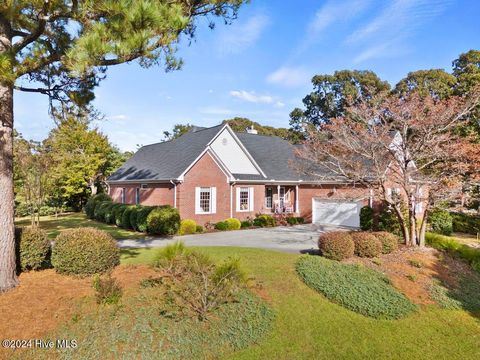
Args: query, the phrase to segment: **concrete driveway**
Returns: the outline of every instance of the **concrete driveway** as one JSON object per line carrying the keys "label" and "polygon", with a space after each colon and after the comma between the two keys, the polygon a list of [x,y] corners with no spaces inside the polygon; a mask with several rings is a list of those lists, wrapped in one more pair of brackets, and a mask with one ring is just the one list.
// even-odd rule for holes
{"label": "concrete driveway", "polygon": [[286,227],[262,228],[245,230],[217,232],[209,233],[178,236],[167,238],[152,238],[129,240],[118,240],[119,246],[123,248],[154,247],[160,247],[179,240],[184,242],[187,246],[233,246],[259,248],[298,253],[310,252],[318,249],[317,243],[320,233],[328,231],[339,230],[339,228],[333,227],[327,227],[309,224]]}

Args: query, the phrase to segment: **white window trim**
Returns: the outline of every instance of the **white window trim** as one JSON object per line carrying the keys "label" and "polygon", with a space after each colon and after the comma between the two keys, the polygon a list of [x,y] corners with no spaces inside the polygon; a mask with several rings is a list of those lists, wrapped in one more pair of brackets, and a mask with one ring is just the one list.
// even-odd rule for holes
{"label": "white window trim", "polygon": [[126,188],[122,188],[121,193],[121,203],[124,204],[126,203]]}
{"label": "white window trim", "polygon": [[[195,215],[211,214],[215,214],[216,212],[216,187],[196,187],[195,190]],[[200,203],[200,194],[202,190],[203,189],[210,189],[210,211],[206,212],[201,208]]]}
{"label": "white window trim", "polygon": [[268,209],[272,209],[273,207],[273,188],[271,187],[267,187],[265,190],[265,195],[266,195],[267,190],[270,190],[271,192],[270,199],[271,203],[270,206],[267,206],[267,196],[265,196],[265,204],[265,208]]}
{"label": "white window trim", "polygon": [[141,203],[141,193],[140,188],[137,187],[135,190],[135,204],[138,205]]}
{"label": "white window trim", "polygon": [[[254,211],[254,189],[253,187],[249,187],[241,186],[242,187],[237,187],[236,192],[236,211],[239,212],[250,212]],[[248,208],[246,209],[240,209],[240,194],[242,190],[243,189],[248,189]]]}

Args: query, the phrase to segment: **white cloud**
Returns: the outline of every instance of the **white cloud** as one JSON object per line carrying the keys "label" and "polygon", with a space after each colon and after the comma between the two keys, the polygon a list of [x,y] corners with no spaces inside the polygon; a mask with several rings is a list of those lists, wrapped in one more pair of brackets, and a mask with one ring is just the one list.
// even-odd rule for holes
{"label": "white cloud", "polygon": [[277,101],[274,106],[278,108],[283,108],[285,105],[285,103],[281,101]]}
{"label": "white cloud", "polygon": [[414,33],[422,24],[443,12],[451,2],[451,0],[394,0],[384,7],[379,14],[370,21],[349,35],[345,41],[347,45],[360,44],[367,44],[367,48],[361,51],[354,59],[355,62],[360,62],[375,58],[392,56],[394,52],[399,54],[398,49],[406,46],[406,39]]}
{"label": "white cloud", "polygon": [[119,115],[108,116],[107,119],[108,120],[121,120],[119,121],[127,120],[128,116],[123,114],[119,114]]}
{"label": "white cloud", "polygon": [[211,106],[207,106],[209,107],[204,107],[199,109],[199,112],[203,114],[212,115],[230,115],[233,113],[232,110],[223,107]]}
{"label": "white cloud", "polygon": [[302,68],[286,67],[282,67],[267,76],[267,82],[274,84],[278,84],[290,87],[293,87],[306,84],[310,81],[310,76],[306,70]]}
{"label": "white cloud", "polygon": [[219,37],[217,46],[220,53],[239,53],[251,46],[259,39],[261,34],[270,23],[270,19],[264,15],[255,15],[245,22],[235,23],[231,26],[225,27]]}
{"label": "white cloud", "polygon": [[237,98],[241,100],[253,103],[261,103],[270,104],[274,102],[274,98],[272,96],[266,95],[258,95],[253,91],[248,92],[244,90],[239,90],[241,91],[233,90],[235,91],[230,91],[230,96]]}
{"label": "white cloud", "polygon": [[337,1],[330,1],[324,4],[316,13],[314,19],[310,22],[308,27],[309,33],[318,34],[336,22],[343,22],[353,18],[365,10],[371,2],[371,0],[353,0],[341,1],[335,0]]}

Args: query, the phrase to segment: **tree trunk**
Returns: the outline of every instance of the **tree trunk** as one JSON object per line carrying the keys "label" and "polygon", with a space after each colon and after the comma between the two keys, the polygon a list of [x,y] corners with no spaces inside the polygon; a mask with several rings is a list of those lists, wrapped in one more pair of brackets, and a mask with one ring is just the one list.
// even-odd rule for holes
{"label": "tree trunk", "polygon": [[[15,244],[14,233],[14,198],[13,173],[13,86],[0,81],[0,292],[8,290],[16,286],[18,282],[16,271]],[[9,23],[0,17],[0,54],[8,51],[11,46],[11,32]]]}

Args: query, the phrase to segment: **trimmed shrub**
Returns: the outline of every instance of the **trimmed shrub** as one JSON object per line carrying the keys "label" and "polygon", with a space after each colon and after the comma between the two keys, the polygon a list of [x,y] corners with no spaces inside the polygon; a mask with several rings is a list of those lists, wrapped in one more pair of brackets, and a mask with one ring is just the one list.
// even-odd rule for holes
{"label": "trimmed shrub", "polygon": [[205,231],[203,226],[201,225],[196,225],[196,227],[195,232],[198,233],[203,233]]}
{"label": "trimmed shrub", "polygon": [[195,221],[191,219],[185,219],[180,221],[179,235],[192,234],[196,232],[196,228],[197,226]]}
{"label": "trimmed shrub", "polygon": [[263,214],[256,217],[253,222],[255,226],[264,227],[271,227],[275,226],[275,220],[272,216],[264,214]]}
{"label": "trimmed shrub", "polygon": [[398,319],[406,316],[415,311],[417,307],[413,304],[402,294],[392,286],[388,278],[379,272],[357,264],[346,264],[333,261],[316,256],[304,255],[297,260],[296,267],[297,273],[308,286],[319,292],[332,301],[350,310],[363,315],[381,319]]}
{"label": "trimmed shrub", "polygon": [[389,254],[398,249],[399,239],[400,241],[399,237],[391,233],[387,232],[373,232],[372,235],[374,235],[381,242],[382,246],[382,253],[385,254]]}
{"label": "trimmed shrub", "polygon": [[351,234],[355,247],[354,253],[360,257],[375,257],[379,256],[382,252],[383,246],[382,248],[382,243],[376,236],[371,233],[365,232],[352,232]]}
{"label": "trimmed shrub", "polygon": [[296,217],[298,225],[299,224],[304,224],[305,222],[305,221],[304,217]]}
{"label": "trimmed shrub", "polygon": [[341,260],[352,257],[354,254],[354,243],[350,234],[346,232],[338,231],[336,232],[331,232],[325,233],[320,235],[318,243],[319,248],[321,255],[327,258],[334,260]]}
{"label": "trimmed shrub", "polygon": [[47,264],[50,251],[50,242],[46,232],[38,227],[24,227],[15,229],[16,251],[18,268],[23,271],[40,269]]}
{"label": "trimmed shrub", "polygon": [[180,216],[178,210],[169,206],[164,206],[162,207],[158,207],[152,210],[149,214],[147,218],[147,229],[148,233],[162,235],[173,235],[177,233],[179,229],[180,225]]}
{"label": "trimmed shrub", "polygon": [[242,230],[244,228],[248,228],[253,226],[253,222],[249,220],[246,220],[241,222],[241,226]]}
{"label": "trimmed shrub", "polygon": [[133,207],[132,208],[130,212],[130,218],[129,216],[130,225],[131,229],[137,231],[137,216],[138,212],[141,207],[141,205],[137,205]]}
{"label": "trimmed shrub", "polygon": [[224,221],[227,225],[227,230],[238,230],[241,228],[241,224],[240,220],[239,220],[235,218],[229,218]]}
{"label": "trimmed shrub", "polygon": [[128,208],[129,205],[124,204],[120,204],[114,208],[113,217],[114,215],[114,224],[117,226],[121,226],[122,222],[123,215],[124,211]]}
{"label": "trimmed shrub", "polygon": [[365,231],[372,230],[373,226],[373,213],[374,213],[373,209],[369,206],[365,206],[361,208],[360,213],[360,226],[363,231]]}
{"label": "trimmed shrub", "polygon": [[112,201],[111,197],[108,194],[102,193],[90,197],[86,204],[84,208],[84,210],[88,218],[93,219],[95,218],[94,215],[95,208],[98,203],[105,201]]}
{"label": "trimmed shrub", "polygon": [[115,209],[122,205],[123,204],[113,203],[112,204],[112,205],[106,208],[104,216],[105,220],[106,223],[111,224],[115,224]]}
{"label": "trimmed shrub", "polygon": [[453,219],[449,212],[445,210],[438,208],[434,208],[431,212],[428,217],[428,221],[430,225],[430,228],[432,232],[444,235],[450,235],[453,231]]}
{"label": "trimmed shrub", "polygon": [[228,230],[228,226],[226,222],[224,221],[219,221],[221,222],[217,222],[214,227],[217,230],[224,231]]}
{"label": "trimmed shrub", "polygon": [[287,219],[286,220],[289,225],[294,225],[298,224],[298,221],[296,217],[287,217]]}
{"label": "trimmed shrub", "polygon": [[111,201],[102,201],[104,202],[100,202],[95,206],[94,215],[95,220],[102,222],[106,222],[105,214],[106,216],[108,209],[114,205]]}
{"label": "trimmed shrub", "polygon": [[62,273],[76,275],[88,275],[106,272],[116,266],[120,263],[120,252],[114,239],[111,235],[103,231],[93,228],[85,228],[69,229],[64,231],[57,236],[52,252],[52,264],[57,272]]}
{"label": "trimmed shrub", "polygon": [[480,232],[480,216],[461,213],[451,213],[452,218],[452,222],[453,232],[457,232],[466,233],[470,234],[475,235]]}
{"label": "trimmed shrub", "polygon": [[123,228],[128,229],[133,229],[133,228],[130,221],[130,217],[133,210],[135,209],[136,205],[131,205],[126,207],[122,214],[122,218],[120,226]]}
{"label": "trimmed shrub", "polygon": [[109,274],[104,277],[100,277],[97,273],[93,280],[93,287],[95,291],[95,296],[97,304],[118,304],[122,296],[122,288],[114,278]]}
{"label": "trimmed shrub", "polygon": [[[403,235],[398,218],[394,210],[385,205],[384,210],[379,214],[378,231],[384,231],[392,233],[401,237],[403,237]],[[405,219],[408,219],[408,215],[404,210],[405,215]]]}
{"label": "trimmed shrub", "polygon": [[147,232],[148,226],[147,220],[150,213],[151,212],[153,211],[154,207],[147,206],[143,206],[137,211],[136,222],[136,227],[137,231],[143,232]]}

